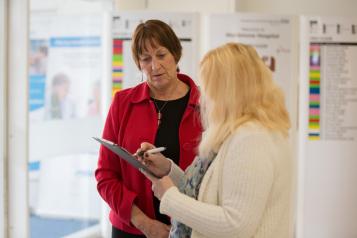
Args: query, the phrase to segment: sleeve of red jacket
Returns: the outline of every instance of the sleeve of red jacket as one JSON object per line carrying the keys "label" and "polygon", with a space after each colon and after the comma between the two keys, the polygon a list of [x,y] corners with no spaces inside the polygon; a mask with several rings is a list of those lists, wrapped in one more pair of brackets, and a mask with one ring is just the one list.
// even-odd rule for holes
{"label": "sleeve of red jacket", "polygon": [[[101,196],[115,213],[119,215],[123,222],[130,226],[131,214],[131,209],[137,194],[127,188],[123,183],[120,163],[120,159],[113,153],[105,147],[101,146],[99,154],[98,166],[95,172],[95,176],[97,181],[97,190]],[[115,142],[117,141],[119,122],[118,110],[120,109],[118,103],[118,96],[117,94],[110,108],[106,121],[103,133],[103,138]]]}

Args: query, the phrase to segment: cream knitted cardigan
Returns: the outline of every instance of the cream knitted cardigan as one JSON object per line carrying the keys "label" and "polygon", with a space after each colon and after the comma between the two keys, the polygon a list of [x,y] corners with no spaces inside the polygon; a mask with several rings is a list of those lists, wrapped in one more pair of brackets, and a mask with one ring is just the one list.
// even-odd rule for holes
{"label": "cream knitted cardigan", "polygon": [[[292,193],[292,183],[293,167],[292,158],[288,141],[279,134],[270,132],[257,124],[247,123],[238,129],[235,134],[228,138],[221,147],[215,159],[207,171],[202,181],[197,200],[180,193],[176,187],[170,188],[161,199],[160,212],[180,221],[193,229],[191,237],[196,238],[210,237],[215,238],[232,237],[247,238],[287,238],[292,237],[293,218]],[[177,185],[184,172],[173,164],[169,175]]]}

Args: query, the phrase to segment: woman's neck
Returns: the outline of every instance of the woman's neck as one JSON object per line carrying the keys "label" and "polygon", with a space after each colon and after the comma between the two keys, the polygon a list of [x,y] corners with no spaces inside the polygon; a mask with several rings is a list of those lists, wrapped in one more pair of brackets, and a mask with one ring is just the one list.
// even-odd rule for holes
{"label": "woman's neck", "polygon": [[167,88],[159,89],[154,88],[150,88],[150,96],[158,100],[168,101],[169,100],[174,100],[182,97],[186,95],[186,94],[189,89],[188,85],[177,79],[174,83],[170,84]]}

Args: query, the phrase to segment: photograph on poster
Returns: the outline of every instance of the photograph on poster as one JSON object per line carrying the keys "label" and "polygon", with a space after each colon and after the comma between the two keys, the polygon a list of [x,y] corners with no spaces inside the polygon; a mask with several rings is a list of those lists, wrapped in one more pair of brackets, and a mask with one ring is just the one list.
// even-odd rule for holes
{"label": "photograph on poster", "polygon": [[30,42],[29,63],[29,74],[32,75],[46,75],[47,68],[48,52],[48,43],[46,39],[32,39]]}
{"label": "photograph on poster", "polygon": [[275,68],[276,61],[274,57],[272,56],[265,56],[265,55],[261,57],[266,66],[268,66],[269,69],[273,72],[275,72],[276,69]]}
{"label": "photograph on poster", "polygon": [[90,94],[88,102],[88,111],[87,115],[90,116],[97,116],[100,114],[101,110],[101,84],[100,80],[97,80],[92,83],[91,93]]}
{"label": "photograph on poster", "polygon": [[70,77],[66,73],[60,72],[56,74],[51,78],[51,86],[47,90],[48,94],[50,95],[45,105],[45,115],[46,119],[72,119],[76,117],[76,104],[73,98],[71,97],[70,92],[72,83]]}
{"label": "photograph on poster", "polygon": [[30,120],[42,120],[44,113],[45,96],[46,80],[48,59],[48,41],[45,39],[31,39],[29,47],[29,112]]}

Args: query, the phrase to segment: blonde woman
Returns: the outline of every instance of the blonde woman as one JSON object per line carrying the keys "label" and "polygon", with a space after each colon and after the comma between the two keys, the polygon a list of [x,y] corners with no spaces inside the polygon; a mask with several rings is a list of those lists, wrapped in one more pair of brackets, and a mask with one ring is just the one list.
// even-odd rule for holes
{"label": "blonde woman", "polygon": [[[287,238],[292,237],[291,227],[292,221],[292,156],[289,149],[288,132],[290,125],[288,113],[285,107],[283,93],[274,82],[270,71],[251,46],[235,43],[228,43],[207,53],[200,64],[200,76],[202,92],[203,121],[206,127],[199,149],[199,155],[185,172],[160,154],[144,154],[143,161],[161,180],[147,176],[151,180],[154,193],[161,201],[160,212],[173,218],[170,237],[192,237]],[[154,146],[144,142],[139,150],[144,151]]]}

